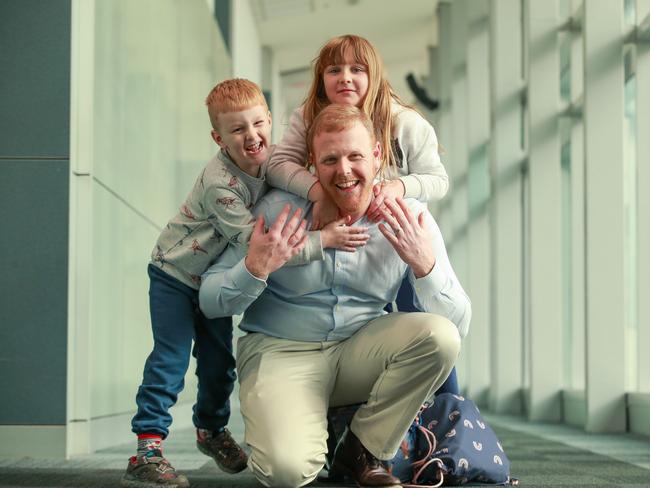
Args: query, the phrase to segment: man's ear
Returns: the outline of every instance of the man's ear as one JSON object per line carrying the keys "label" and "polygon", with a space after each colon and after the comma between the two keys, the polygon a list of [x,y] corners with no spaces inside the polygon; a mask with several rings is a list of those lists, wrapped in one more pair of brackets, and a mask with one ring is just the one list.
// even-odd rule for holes
{"label": "man's ear", "polygon": [[272,127],[272,115],[270,111],[270,109],[267,113],[269,124],[270,127]]}
{"label": "man's ear", "polygon": [[379,172],[378,171],[381,166],[381,146],[379,142],[380,141],[377,141],[374,148],[372,152],[374,159],[375,173]]}
{"label": "man's ear", "polygon": [[221,137],[217,131],[213,129],[211,132],[212,140],[213,138],[214,142],[222,148],[226,149],[226,146]]}
{"label": "man's ear", "polygon": [[380,159],[381,157],[381,146],[378,140],[375,144],[375,148],[373,150],[373,156]]}
{"label": "man's ear", "polygon": [[309,152],[307,158],[307,164],[308,164],[307,168],[314,168],[314,173],[317,177],[318,173],[318,170],[315,164],[315,159],[314,161],[313,153]]}

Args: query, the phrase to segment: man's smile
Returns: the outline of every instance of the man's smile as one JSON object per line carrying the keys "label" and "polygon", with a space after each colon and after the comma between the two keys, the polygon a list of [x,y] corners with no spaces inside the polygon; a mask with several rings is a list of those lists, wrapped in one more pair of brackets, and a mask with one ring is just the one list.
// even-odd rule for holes
{"label": "man's smile", "polygon": [[338,189],[345,192],[346,191],[351,191],[356,188],[359,184],[359,180],[347,180],[349,181],[340,182],[335,185]]}

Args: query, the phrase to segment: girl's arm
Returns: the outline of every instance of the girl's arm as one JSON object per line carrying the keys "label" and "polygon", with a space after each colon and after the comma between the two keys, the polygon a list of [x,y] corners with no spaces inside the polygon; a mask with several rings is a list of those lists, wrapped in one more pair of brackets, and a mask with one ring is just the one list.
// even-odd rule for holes
{"label": "girl's arm", "polygon": [[302,113],[302,108],[298,108],[292,113],[289,124],[280,143],[276,147],[267,165],[266,178],[270,185],[308,199],[310,190],[317,180],[305,167],[307,162],[306,132],[307,132]]}
{"label": "girl's arm", "polygon": [[401,167],[398,167],[399,179],[405,188],[404,197],[411,197],[423,201],[435,201],[444,197],[447,192],[449,185],[447,173],[439,157],[437,137],[433,128],[419,113],[411,109],[405,109],[395,115],[396,121],[393,136],[398,146],[397,154],[402,156]]}

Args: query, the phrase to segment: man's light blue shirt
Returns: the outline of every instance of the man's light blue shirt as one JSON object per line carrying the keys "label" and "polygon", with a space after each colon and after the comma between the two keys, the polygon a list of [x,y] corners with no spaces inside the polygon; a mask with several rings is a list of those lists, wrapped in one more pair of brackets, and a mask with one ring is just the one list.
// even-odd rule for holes
{"label": "man's light blue shirt", "polygon": [[[436,263],[428,275],[417,279],[377,227],[364,217],[352,225],[368,227],[370,238],[366,245],[352,253],[335,249],[324,249],[324,259],[299,266],[281,268],[270,274],[266,281],[257,278],[248,271],[234,249],[228,248],[203,275],[199,296],[201,309],[208,318],[243,314],[240,328],[248,332],[260,332],[271,336],[298,341],[316,342],[345,340],[370,321],[386,313],[384,309],[386,304],[394,301],[403,279],[407,276],[414,288],[414,304],[419,310],[444,316],[457,326],[462,338],[467,334],[471,317],[471,303],[459,282],[450,264],[441,233],[434,219],[423,204],[413,199],[406,199],[407,204],[415,215],[425,211],[427,225],[433,237],[432,242]],[[286,203],[302,208],[308,219],[311,212],[311,203],[295,195],[274,189],[255,206],[254,215],[263,217],[270,226]]]}

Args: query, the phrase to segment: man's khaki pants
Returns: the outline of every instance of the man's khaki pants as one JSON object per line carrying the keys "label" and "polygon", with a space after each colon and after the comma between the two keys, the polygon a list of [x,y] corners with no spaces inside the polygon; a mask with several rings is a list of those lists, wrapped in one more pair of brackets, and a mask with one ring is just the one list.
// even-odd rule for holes
{"label": "man's khaki pants", "polygon": [[241,409],[245,424],[245,439],[252,449],[248,465],[262,484],[271,487],[299,487],[313,481],[324,465],[327,448],[327,407],[365,402],[352,419],[351,428],[367,449],[379,459],[392,459],[422,403],[445,381],[460,351],[460,338],[456,327],[447,318],[427,313],[392,313],[373,320],[348,339],[340,342],[300,342],[275,338],[259,333],[252,333],[238,339],[237,368],[239,373]]}

